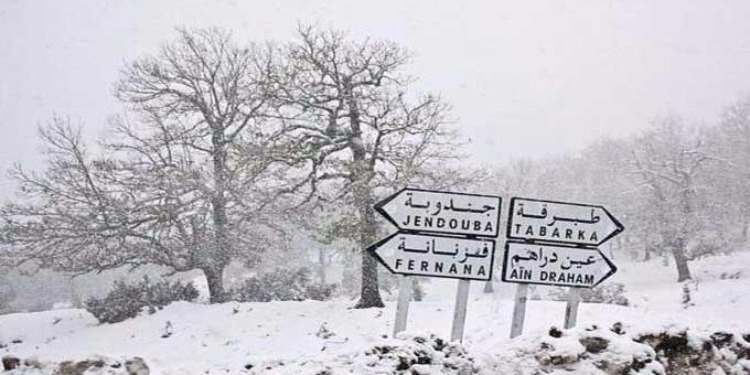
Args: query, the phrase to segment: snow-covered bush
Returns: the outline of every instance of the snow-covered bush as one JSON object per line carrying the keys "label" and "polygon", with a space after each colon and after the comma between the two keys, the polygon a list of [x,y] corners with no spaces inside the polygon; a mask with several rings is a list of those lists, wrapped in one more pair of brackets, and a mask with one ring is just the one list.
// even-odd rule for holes
{"label": "snow-covered bush", "polygon": [[[629,306],[630,302],[625,295],[625,286],[620,283],[609,283],[589,289],[581,289],[580,294],[581,300],[585,302],[612,304],[625,306]],[[549,291],[551,299],[561,301],[567,300],[568,288],[556,288]]]}
{"label": "snow-covered bush", "polygon": [[149,367],[143,359],[139,357],[127,358],[116,357],[94,356],[90,358],[81,360],[47,361],[41,361],[35,357],[23,359],[12,356],[3,356],[1,370],[5,370],[2,374],[15,375],[77,375],[81,374],[92,375],[148,375],[150,371]]}
{"label": "snow-covered bush", "polygon": [[484,371],[478,361],[462,346],[457,342],[449,342],[433,335],[425,335],[403,332],[398,334],[398,338],[379,341],[367,350],[341,355],[327,360],[311,359],[284,361],[275,360],[246,366],[252,375],[322,375],[345,374],[371,375],[487,375],[500,373]]}
{"label": "snow-covered bush", "polygon": [[192,301],[198,297],[199,293],[192,283],[184,284],[178,281],[173,283],[168,281],[152,282],[147,276],[141,281],[135,284],[128,284],[123,281],[115,281],[113,289],[103,298],[90,297],[85,303],[86,310],[93,314],[100,323],[117,323],[136,316],[145,308],[151,313],[175,301]]}
{"label": "snow-covered bush", "polygon": [[590,289],[584,289],[580,291],[581,299],[586,302],[603,303],[627,306],[631,303],[629,301],[625,295],[625,286],[620,283],[609,283]]}
{"label": "snow-covered bush", "polygon": [[750,335],[727,332],[694,331],[689,329],[663,328],[647,332],[626,332],[619,323],[609,329],[593,326],[564,330],[550,329],[548,334],[534,333],[515,339],[507,346],[497,351],[495,356],[486,368],[487,372],[493,374],[531,375],[546,374],[627,375],[750,375]]}
{"label": "snow-covered bush", "polygon": [[232,294],[234,300],[245,302],[293,301],[300,301],[309,299],[314,300],[326,300],[331,297],[335,289],[335,285],[321,285],[313,282],[310,269],[305,268],[301,268],[297,270],[279,269],[257,276],[249,278],[238,288],[234,290]]}

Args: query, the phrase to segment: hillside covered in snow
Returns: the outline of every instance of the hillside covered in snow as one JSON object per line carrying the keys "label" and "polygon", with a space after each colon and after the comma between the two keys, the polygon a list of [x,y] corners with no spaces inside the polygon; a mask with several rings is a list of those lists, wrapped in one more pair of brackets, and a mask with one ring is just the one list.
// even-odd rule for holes
{"label": "hillside covered in snow", "polygon": [[[159,311],[115,324],[100,324],[85,310],[61,310],[0,316],[1,353],[27,362],[12,373],[53,373],[54,363],[100,359],[102,367],[91,366],[88,373],[114,373],[125,370],[124,362],[140,356],[153,374],[392,374],[538,374],[542,373],[611,374],[750,374],[750,295],[749,253],[704,258],[694,262],[695,280],[682,285],[674,282],[674,269],[657,263],[625,263],[611,282],[624,284],[629,306],[582,303],[576,329],[561,330],[565,302],[538,299],[551,294],[537,289],[528,304],[525,333],[514,340],[508,338],[511,320],[513,285],[498,283],[494,294],[483,294],[480,282],[473,285],[463,343],[448,343],[456,281],[434,280],[428,284],[425,301],[412,302],[407,331],[391,339],[395,302],[391,300],[384,309],[351,309],[353,300],[207,304],[176,302]],[[675,372],[682,361],[693,361],[692,372]],[[685,302],[685,287],[691,299]]]}

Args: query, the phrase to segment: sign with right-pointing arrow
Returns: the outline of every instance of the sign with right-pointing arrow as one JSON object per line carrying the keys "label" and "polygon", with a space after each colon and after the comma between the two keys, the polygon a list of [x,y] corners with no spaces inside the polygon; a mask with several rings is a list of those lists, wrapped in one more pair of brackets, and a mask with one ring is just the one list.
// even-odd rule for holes
{"label": "sign with right-pointing arrow", "polygon": [[539,200],[513,197],[511,201],[510,215],[507,228],[507,235],[509,239],[523,240],[531,242],[547,242],[586,246],[598,246],[619,233],[625,228],[602,206]]}
{"label": "sign with right-pointing arrow", "polygon": [[507,242],[506,247],[502,277],[503,281],[507,282],[590,288],[597,285],[614,274],[618,268],[597,249],[585,249],[560,246]]}
{"label": "sign with right-pointing arrow", "polygon": [[513,197],[511,201],[506,235],[508,240],[505,247],[502,280],[506,282],[518,283],[511,327],[511,339],[522,333],[528,289],[528,284],[536,284],[566,287],[571,287],[567,301],[564,328],[570,328],[576,325],[578,306],[580,301],[578,288],[592,288],[611,276],[616,272],[617,268],[597,247],[624,230],[623,225],[602,206]]}

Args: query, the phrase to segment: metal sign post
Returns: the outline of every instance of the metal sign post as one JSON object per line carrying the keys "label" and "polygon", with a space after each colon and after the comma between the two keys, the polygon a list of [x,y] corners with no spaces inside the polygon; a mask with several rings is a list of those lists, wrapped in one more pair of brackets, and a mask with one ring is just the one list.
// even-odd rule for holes
{"label": "metal sign post", "polygon": [[400,276],[399,281],[399,289],[396,310],[396,316],[394,324],[393,337],[395,337],[400,332],[406,330],[409,306],[411,298],[411,282],[409,276]]}
{"label": "metal sign post", "polygon": [[515,295],[514,305],[511,328],[511,332],[510,337],[513,338],[520,335],[522,333],[524,324],[527,298],[529,284],[518,284]]}
{"label": "metal sign post", "polygon": [[[395,274],[450,278],[459,279],[451,336],[452,340],[461,340],[463,335],[469,292],[470,280],[491,281],[496,243],[494,239],[498,236],[501,212],[501,198],[496,196],[444,192],[405,188],[376,204],[375,209],[400,230],[367,248],[388,270]],[[400,283],[394,328],[394,336],[406,328],[410,291],[404,276]]]}
{"label": "metal sign post", "polygon": [[577,322],[578,308],[580,301],[580,290],[577,288],[569,288],[568,298],[567,300],[565,313],[564,328],[567,329],[575,327]]}
{"label": "metal sign post", "polygon": [[451,333],[451,341],[462,341],[466,318],[470,286],[470,280],[466,279],[462,279],[458,281],[456,298]]}

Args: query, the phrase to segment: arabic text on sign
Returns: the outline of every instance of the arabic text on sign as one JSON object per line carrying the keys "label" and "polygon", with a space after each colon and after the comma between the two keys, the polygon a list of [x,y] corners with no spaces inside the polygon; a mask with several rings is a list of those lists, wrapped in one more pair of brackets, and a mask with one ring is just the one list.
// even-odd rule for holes
{"label": "arabic text on sign", "polygon": [[499,213],[501,201],[499,197],[494,197],[414,190],[406,190],[395,198],[382,206],[383,211],[399,228],[417,231],[436,232],[456,234],[467,234],[492,237],[497,237]]}
{"label": "arabic text on sign", "polygon": [[519,244],[511,242],[507,244],[503,276],[505,281],[516,282],[543,283],[541,284],[590,287],[601,281],[603,277],[607,277],[606,273],[612,270],[611,266],[598,250],[589,250],[547,245]]}
{"label": "arabic text on sign", "polygon": [[376,247],[375,252],[381,259],[393,272],[407,274],[486,280],[490,278],[492,272],[491,268],[494,254],[495,242],[491,240],[481,240],[456,237],[440,236],[418,234],[398,233]]}
{"label": "arabic text on sign", "polygon": [[536,201],[519,198],[515,198],[511,218],[511,224],[509,228],[509,235],[514,238],[522,238],[585,244],[598,244],[603,236],[609,235],[611,229],[600,216],[602,212],[600,208],[571,204]]}

